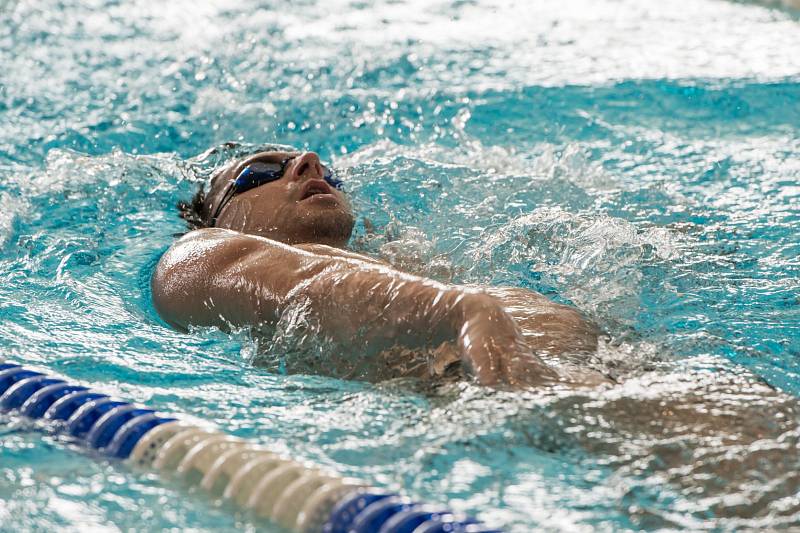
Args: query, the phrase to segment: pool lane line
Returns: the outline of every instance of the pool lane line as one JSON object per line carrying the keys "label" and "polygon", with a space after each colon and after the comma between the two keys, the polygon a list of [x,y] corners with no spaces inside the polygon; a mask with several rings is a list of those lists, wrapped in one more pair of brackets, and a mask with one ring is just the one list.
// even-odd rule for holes
{"label": "pool lane line", "polygon": [[416,502],[395,493],[372,487],[356,479],[345,478],[306,462],[300,462],[272,452],[245,440],[125,401],[14,363],[0,362],[0,412],[13,412],[28,418],[46,421],[55,432],[70,436],[83,446],[132,465],[157,471],[160,475],[176,477],[203,489],[213,497],[218,497],[299,533],[501,533],[497,529],[443,507]]}

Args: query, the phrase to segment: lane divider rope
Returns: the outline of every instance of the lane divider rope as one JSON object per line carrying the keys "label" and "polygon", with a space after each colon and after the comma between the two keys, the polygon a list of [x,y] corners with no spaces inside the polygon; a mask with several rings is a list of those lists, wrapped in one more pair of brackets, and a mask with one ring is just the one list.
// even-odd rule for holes
{"label": "lane divider rope", "polygon": [[213,498],[221,498],[297,533],[500,533],[499,529],[487,526],[474,519],[446,509],[413,501],[404,497],[278,454],[244,440],[161,413],[22,366],[0,360],[0,411],[16,413],[27,418],[47,421],[52,430],[71,437],[84,446],[134,466],[154,470],[203,489]]}

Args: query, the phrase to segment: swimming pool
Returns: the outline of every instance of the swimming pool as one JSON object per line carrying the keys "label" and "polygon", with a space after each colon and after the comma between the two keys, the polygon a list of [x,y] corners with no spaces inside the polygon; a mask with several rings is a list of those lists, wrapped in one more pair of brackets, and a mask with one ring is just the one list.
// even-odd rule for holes
{"label": "swimming pool", "polygon": [[[369,384],[308,375],[282,376],[252,365],[258,349],[245,333],[230,336],[211,330],[180,334],[160,323],[149,302],[148,283],[153,264],[183,227],[172,206],[232,152],[222,143],[239,142],[241,151],[274,141],[317,150],[341,169],[358,212],[375,230],[360,222],[355,246],[440,279],[525,286],[580,307],[612,335],[596,365],[628,377],[666,376],[659,386],[677,388],[720,372],[745,368],[797,398],[800,393],[799,219],[800,33],[796,15],[744,3],[599,1],[545,2],[394,1],[382,2],[213,2],[15,1],[0,3],[0,314],[0,343],[5,357],[34,364],[164,410],[187,413],[269,447],[425,500],[441,501],[514,531],[689,527],[700,528],[797,524],[791,485],[781,487],[786,513],[738,518],[741,494],[773,491],[755,467],[748,489],[722,486],[706,495],[674,479],[701,479],[708,464],[698,452],[682,474],[658,464],[668,452],[693,453],[704,448],[748,455],[733,443],[649,440],[627,429],[604,424],[595,407],[640,401],[642,392],[631,386],[611,396],[504,394],[466,385],[431,397],[404,383]],[[84,455],[58,438],[34,432],[22,419],[1,419],[0,528],[9,530],[65,528],[233,530],[270,527],[169,483]],[[719,403],[751,401],[745,388],[710,399]],[[715,518],[707,511],[714,497],[727,515]],[[761,443],[780,450],[787,440]]]}

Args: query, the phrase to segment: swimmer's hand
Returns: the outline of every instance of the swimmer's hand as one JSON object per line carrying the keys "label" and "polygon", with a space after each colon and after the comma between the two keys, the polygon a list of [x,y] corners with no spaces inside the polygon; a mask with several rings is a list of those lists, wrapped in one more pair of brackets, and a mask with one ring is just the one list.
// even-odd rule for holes
{"label": "swimmer's hand", "polygon": [[455,324],[459,326],[457,340],[465,370],[473,375],[479,383],[486,386],[501,387],[505,385],[517,388],[541,385],[558,381],[558,374],[530,351],[512,317],[508,315],[497,299],[482,293],[470,293],[462,296],[455,308]]}

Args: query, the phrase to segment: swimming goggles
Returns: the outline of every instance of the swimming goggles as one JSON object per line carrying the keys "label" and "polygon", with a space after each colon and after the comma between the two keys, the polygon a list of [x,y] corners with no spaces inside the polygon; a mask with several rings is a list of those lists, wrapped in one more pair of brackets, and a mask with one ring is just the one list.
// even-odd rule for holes
{"label": "swimming goggles", "polygon": [[[234,180],[230,180],[224,193],[211,218],[211,227],[215,226],[217,219],[225,205],[236,195],[280,179],[283,175],[289,162],[299,156],[291,156],[279,162],[266,162],[260,161],[251,163],[244,168]],[[331,169],[323,165],[323,178],[332,188],[342,190],[342,183],[335,175]]]}

